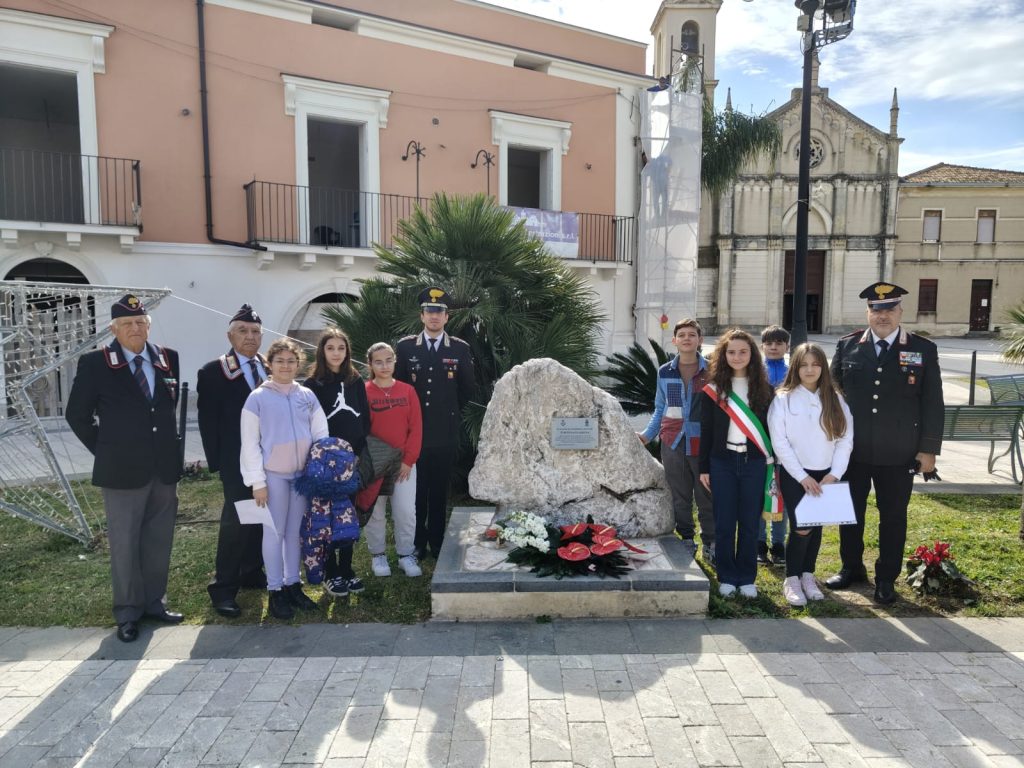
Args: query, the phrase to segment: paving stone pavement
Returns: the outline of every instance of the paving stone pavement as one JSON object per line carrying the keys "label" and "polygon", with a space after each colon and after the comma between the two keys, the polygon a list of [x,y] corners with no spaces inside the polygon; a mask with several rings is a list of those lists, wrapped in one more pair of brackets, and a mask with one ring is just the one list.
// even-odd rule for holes
{"label": "paving stone pavement", "polygon": [[145,627],[139,642],[125,646],[106,629],[0,629],[0,768],[159,766],[169,768],[207,766],[357,768],[465,766],[469,768],[631,768],[699,766],[821,766],[843,768],[894,766],[1024,766],[1024,619],[916,619],[579,621],[475,624]]}

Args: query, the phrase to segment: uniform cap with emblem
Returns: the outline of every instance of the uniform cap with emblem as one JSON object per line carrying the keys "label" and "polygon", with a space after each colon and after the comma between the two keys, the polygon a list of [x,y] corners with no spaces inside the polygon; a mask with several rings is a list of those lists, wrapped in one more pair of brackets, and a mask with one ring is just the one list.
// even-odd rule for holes
{"label": "uniform cap with emblem", "polygon": [[230,322],[240,321],[261,324],[261,318],[249,304],[243,304],[235,314],[231,318]]}
{"label": "uniform cap with emblem", "polygon": [[111,306],[111,320],[123,317],[128,317],[145,316],[147,313],[143,302],[136,296],[129,293],[122,297]]}
{"label": "uniform cap with emblem", "polygon": [[428,312],[436,312],[447,311],[451,302],[451,298],[449,294],[441,288],[435,287],[431,287],[426,289],[419,294],[418,299],[421,309]]}
{"label": "uniform cap with emblem", "polygon": [[905,289],[892,283],[876,282],[863,290],[858,297],[867,300],[868,308],[882,309],[896,308],[901,302],[901,297],[910,293]]}

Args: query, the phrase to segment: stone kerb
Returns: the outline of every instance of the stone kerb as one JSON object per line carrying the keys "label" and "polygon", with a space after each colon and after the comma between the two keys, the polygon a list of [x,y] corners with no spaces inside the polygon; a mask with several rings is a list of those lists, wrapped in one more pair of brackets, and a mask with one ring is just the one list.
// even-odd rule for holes
{"label": "stone kerb", "polygon": [[[556,523],[581,522],[590,514],[596,521],[614,526],[623,536],[658,536],[672,529],[672,511],[661,464],[643,448],[619,403],[610,394],[593,386],[556,360],[541,358],[516,366],[497,382],[483,422],[476,463],[469,476],[469,491],[474,498],[495,503],[504,511],[522,510],[536,513]],[[552,421],[561,418],[586,418],[598,421],[598,446],[592,450],[566,450],[552,447]]]}

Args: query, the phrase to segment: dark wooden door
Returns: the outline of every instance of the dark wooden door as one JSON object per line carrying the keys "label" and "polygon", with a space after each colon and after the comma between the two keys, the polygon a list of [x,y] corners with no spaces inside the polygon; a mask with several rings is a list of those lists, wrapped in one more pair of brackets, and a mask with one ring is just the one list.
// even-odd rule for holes
{"label": "dark wooden door", "polygon": [[[807,327],[809,332],[820,333],[822,326],[825,262],[825,250],[809,250],[807,257],[807,278],[806,282],[807,300]],[[792,330],[792,317],[795,259],[795,251],[787,250],[785,256],[783,316],[783,325],[787,330]]]}
{"label": "dark wooden door", "polygon": [[972,280],[970,307],[970,331],[988,331],[990,321],[992,284],[992,280]]}

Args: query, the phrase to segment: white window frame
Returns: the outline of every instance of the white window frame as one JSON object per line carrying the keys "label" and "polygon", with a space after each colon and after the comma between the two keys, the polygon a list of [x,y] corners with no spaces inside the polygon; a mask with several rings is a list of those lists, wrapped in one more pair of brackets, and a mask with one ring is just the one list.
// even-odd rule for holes
{"label": "white window frame", "polygon": [[[976,243],[981,244],[991,244],[995,243],[995,235],[996,225],[998,218],[998,209],[991,208],[981,209],[976,209],[976,220],[977,224],[976,233]],[[989,239],[985,240],[982,239],[982,233],[981,229],[983,220],[991,221],[991,230],[989,234]],[[991,213],[991,216],[981,216],[983,212],[987,214]]]}
{"label": "white window frame", "polygon": [[[944,210],[940,209],[922,209],[922,242],[931,243],[936,243],[941,242],[941,234],[944,215]],[[927,231],[928,219],[936,218],[938,221],[938,231],[935,238],[927,238],[928,233]],[[929,214],[939,214],[936,216],[929,216]]]}
{"label": "white window frame", "polygon": [[[380,132],[387,124],[391,92],[388,91],[282,74],[285,94],[285,114],[295,117],[296,186],[309,187],[308,150],[308,118],[333,120],[359,125],[360,192],[380,194],[381,188],[380,151]],[[297,217],[300,229],[300,242],[310,243],[309,214],[306,201],[299,195]],[[364,239],[369,243],[379,239],[379,221],[363,215]]]}
{"label": "white window frame", "polygon": [[[9,9],[0,9],[0,63],[21,65],[73,74],[76,78],[79,124],[79,149],[82,156],[99,156],[99,149],[94,76],[105,73],[105,41],[115,28],[107,25]],[[99,179],[83,157],[82,164],[83,193],[90,210],[84,212],[87,221],[100,221]]]}
{"label": "white window frame", "polygon": [[540,201],[542,209],[561,211],[562,173],[562,157],[568,153],[571,139],[572,122],[568,122],[490,110],[492,129],[492,143],[499,148],[498,166],[499,170],[498,201],[500,205],[508,205],[508,148],[513,147],[542,152]]}

